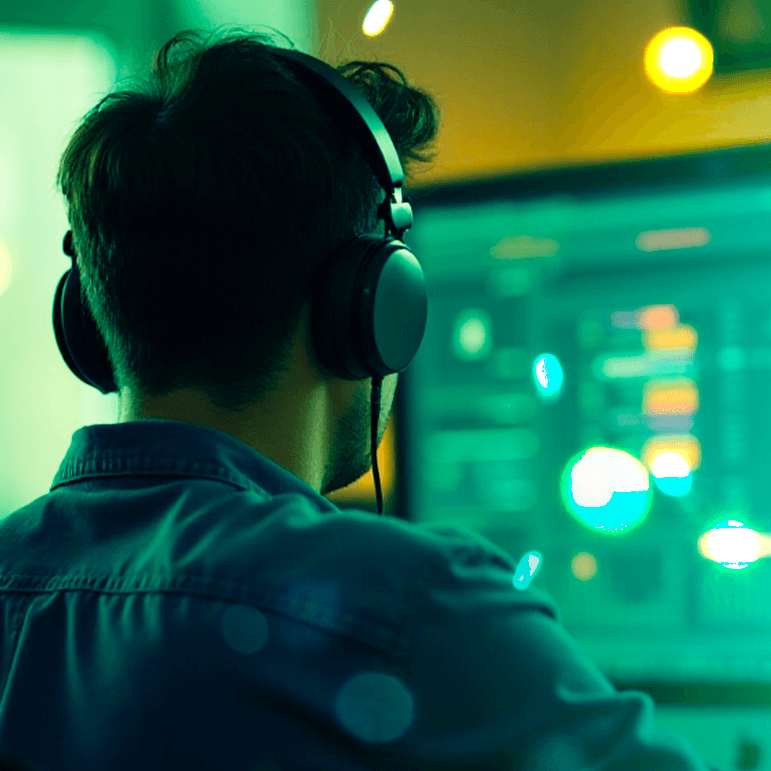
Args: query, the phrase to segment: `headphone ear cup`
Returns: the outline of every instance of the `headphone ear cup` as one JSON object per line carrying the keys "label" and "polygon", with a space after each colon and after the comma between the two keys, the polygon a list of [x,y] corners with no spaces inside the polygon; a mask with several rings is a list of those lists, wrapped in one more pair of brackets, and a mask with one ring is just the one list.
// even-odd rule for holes
{"label": "headphone ear cup", "polygon": [[64,273],[57,286],[53,309],[53,324],[58,348],[68,367],[81,381],[96,388],[103,394],[119,391],[114,379],[108,352],[91,313],[82,303],[80,277],[77,268],[73,268]]}
{"label": "headphone ear cup", "polygon": [[376,234],[363,234],[346,243],[328,262],[318,279],[311,312],[311,334],[316,355],[324,367],[336,377],[351,380],[385,376],[405,369],[416,354],[424,335],[427,319],[427,290],[422,268],[404,243],[394,238],[383,238]]}

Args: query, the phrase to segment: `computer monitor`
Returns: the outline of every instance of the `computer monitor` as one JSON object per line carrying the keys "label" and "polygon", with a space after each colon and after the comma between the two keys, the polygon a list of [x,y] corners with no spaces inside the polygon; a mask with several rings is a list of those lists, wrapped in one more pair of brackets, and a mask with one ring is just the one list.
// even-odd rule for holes
{"label": "computer monitor", "polygon": [[771,436],[771,143],[677,156],[543,171],[407,191],[416,219],[406,239],[423,266],[429,290],[428,328],[421,349],[401,378],[396,402],[399,422],[397,464],[400,510],[408,520],[461,525],[484,535],[518,559],[534,554],[532,582],[553,596],[568,632],[614,683],[771,683],[771,568],[769,563]]}

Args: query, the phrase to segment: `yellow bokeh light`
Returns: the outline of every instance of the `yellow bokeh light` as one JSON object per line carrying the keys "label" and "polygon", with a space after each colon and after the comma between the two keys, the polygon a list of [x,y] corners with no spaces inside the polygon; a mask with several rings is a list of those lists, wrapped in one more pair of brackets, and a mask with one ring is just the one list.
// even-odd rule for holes
{"label": "yellow bokeh light", "polygon": [[10,251],[1,240],[0,242],[0,295],[6,290],[10,283],[11,277],[11,258]]}
{"label": "yellow bokeh light", "polygon": [[578,580],[587,581],[595,577],[598,571],[597,560],[591,553],[585,552],[580,552],[574,556],[571,562],[571,570],[573,574]]}
{"label": "yellow bokeh light", "polygon": [[365,18],[363,25],[363,30],[366,35],[373,36],[380,34],[384,29],[388,23],[394,10],[393,3],[388,0],[377,0],[370,9]]}
{"label": "yellow bokeh light", "polygon": [[694,29],[687,27],[671,27],[660,32],[649,42],[645,55],[645,71],[652,82],[664,91],[671,93],[690,93],[704,85],[711,76],[713,71],[714,51],[708,39]]}
{"label": "yellow bokeh light", "polygon": [[699,440],[691,435],[675,434],[667,435],[657,434],[646,441],[640,452],[640,459],[647,468],[651,469],[657,457],[663,453],[675,453],[681,456],[692,471],[701,467],[701,446]]}

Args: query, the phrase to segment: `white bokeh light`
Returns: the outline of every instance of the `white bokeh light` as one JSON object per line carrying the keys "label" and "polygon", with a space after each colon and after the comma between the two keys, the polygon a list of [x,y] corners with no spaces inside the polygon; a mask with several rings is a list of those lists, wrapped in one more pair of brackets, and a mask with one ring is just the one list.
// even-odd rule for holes
{"label": "white bokeh light", "polygon": [[690,76],[698,70],[702,63],[702,57],[699,48],[694,41],[680,38],[670,41],[663,47],[660,57],[660,67],[668,75],[672,77],[685,78]]}

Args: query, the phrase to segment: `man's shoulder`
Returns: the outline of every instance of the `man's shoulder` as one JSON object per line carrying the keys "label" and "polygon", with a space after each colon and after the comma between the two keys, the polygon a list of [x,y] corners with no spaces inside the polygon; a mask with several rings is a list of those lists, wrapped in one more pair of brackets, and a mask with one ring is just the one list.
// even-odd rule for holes
{"label": "man's shoulder", "polygon": [[[430,595],[443,592],[468,594],[470,599],[477,594],[509,603],[537,604],[556,618],[558,612],[548,592],[529,586],[531,574],[524,583],[518,579],[522,554],[513,555],[484,535],[450,522],[412,522],[356,509],[318,512],[302,508],[288,513],[280,520],[281,538],[285,545],[280,552],[302,562],[308,570],[326,573],[331,570],[372,585],[386,586],[395,591],[402,591],[408,585],[416,594],[423,588]],[[522,543],[522,552],[528,553],[528,544]]]}

